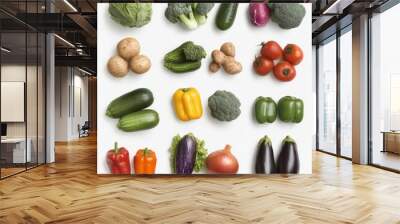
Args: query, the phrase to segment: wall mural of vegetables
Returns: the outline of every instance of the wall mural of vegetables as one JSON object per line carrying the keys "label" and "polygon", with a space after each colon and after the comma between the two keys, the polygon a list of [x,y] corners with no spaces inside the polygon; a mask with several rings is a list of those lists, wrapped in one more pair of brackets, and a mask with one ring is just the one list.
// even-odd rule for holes
{"label": "wall mural of vegetables", "polygon": [[[252,2],[248,4],[236,3],[173,3],[163,4],[141,3],[109,3],[104,12],[108,21],[99,24],[116,26],[102,32],[99,41],[109,50],[104,61],[100,50],[99,81],[103,89],[99,91],[106,102],[99,105],[103,113],[99,132],[108,132],[99,136],[100,144],[99,151],[103,161],[97,166],[105,166],[106,172],[114,174],[169,174],[188,175],[197,173],[220,174],[252,173],[259,174],[289,174],[306,173],[310,162],[304,152],[311,149],[303,133],[309,132],[309,118],[305,111],[309,97],[309,86],[303,83],[309,75],[308,67],[310,50],[307,46],[307,39],[300,35],[302,31],[296,27],[308,28],[303,20],[310,9],[296,3],[276,3]],[[108,146],[104,149],[102,144],[111,139],[128,147],[118,147],[116,142],[113,150]],[[124,94],[110,97],[114,90],[120,88]],[[170,135],[171,131],[185,131],[185,135]],[[163,33],[175,35],[171,39],[163,38]],[[156,32],[162,33],[159,38],[149,37]],[[120,80],[130,72],[136,76]],[[228,75],[210,75],[220,71]],[[268,76],[278,81],[268,83]],[[116,35],[117,30],[127,31]],[[304,85],[304,92],[297,87]],[[208,154],[210,147],[215,150]],[[104,35],[112,36],[104,39]],[[141,52],[146,50],[147,56]],[[150,143],[152,147],[144,147]],[[255,45],[257,52],[254,56]]]}
{"label": "wall mural of vegetables", "polygon": [[201,118],[203,111],[200,94],[195,88],[181,88],[176,91],[173,96],[173,102],[175,111],[178,118],[182,121],[187,121]]}
{"label": "wall mural of vegetables", "polygon": [[111,118],[119,119],[117,126],[121,131],[131,132],[148,129],[152,128],[158,125],[159,121],[159,116],[157,112],[153,110],[149,109],[144,109],[151,105],[154,101],[153,94],[149,89],[144,88],[140,88],[120,96],[109,103],[106,111],[106,115]]}
{"label": "wall mural of vegetables", "polygon": [[205,142],[197,138],[192,134],[189,133],[182,137],[180,135],[176,135],[173,139],[170,149],[171,158],[170,156],[171,166],[173,173],[180,174],[192,174],[193,171],[198,172],[202,170],[205,165],[205,161],[207,157],[207,150],[205,147]]}

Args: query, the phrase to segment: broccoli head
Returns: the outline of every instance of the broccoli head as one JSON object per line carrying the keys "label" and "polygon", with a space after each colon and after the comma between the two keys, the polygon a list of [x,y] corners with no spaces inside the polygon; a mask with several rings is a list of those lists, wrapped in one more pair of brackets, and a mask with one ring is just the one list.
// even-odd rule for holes
{"label": "broccoli head", "polygon": [[201,60],[201,59],[206,57],[206,52],[203,47],[199,45],[195,45],[193,42],[189,42],[189,43],[184,45],[183,48],[183,52],[185,56],[186,59],[190,61],[196,61]]}
{"label": "broccoli head", "polygon": [[179,22],[189,29],[193,29],[197,28],[197,22],[194,16],[194,14],[190,3],[168,3],[168,6],[165,12],[166,17],[170,22],[175,23]]}
{"label": "broccoli head", "polygon": [[237,118],[240,114],[241,113],[240,108],[241,103],[240,102],[236,96],[232,93],[227,91],[221,90],[217,90],[213,95],[208,98],[208,105],[211,112],[211,115],[215,118],[221,121],[231,121]]}
{"label": "broccoli head", "polygon": [[211,11],[214,6],[214,3],[192,3],[192,7],[194,12],[194,15],[198,24],[200,25],[205,23],[207,19],[207,14]]}
{"label": "broccoli head", "polygon": [[285,29],[289,29],[297,27],[300,25],[304,17],[306,12],[304,6],[297,3],[270,3],[268,5],[271,10],[271,19],[272,21],[277,23],[281,28]]}

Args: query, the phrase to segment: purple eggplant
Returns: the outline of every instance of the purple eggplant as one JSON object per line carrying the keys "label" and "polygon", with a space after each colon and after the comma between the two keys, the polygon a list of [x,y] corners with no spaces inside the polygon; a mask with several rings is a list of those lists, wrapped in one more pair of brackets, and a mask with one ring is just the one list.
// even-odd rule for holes
{"label": "purple eggplant", "polygon": [[288,136],[283,140],[281,150],[277,160],[277,171],[278,173],[289,174],[297,174],[299,171],[300,163],[297,149],[297,145],[295,141],[295,140]]}
{"label": "purple eggplant", "polygon": [[249,6],[249,15],[251,23],[255,25],[256,26],[262,26],[266,25],[269,20],[270,16],[269,17],[270,11],[268,7],[265,3],[250,3]]}
{"label": "purple eggplant", "polygon": [[175,159],[176,173],[179,174],[192,174],[196,159],[196,155],[197,145],[195,137],[190,135],[185,135],[180,141],[177,148],[177,151]]}
{"label": "purple eggplant", "polygon": [[276,173],[276,166],[274,158],[273,147],[272,149],[271,141],[268,136],[264,136],[259,142],[258,147],[256,158],[255,170],[257,174],[271,174]]}

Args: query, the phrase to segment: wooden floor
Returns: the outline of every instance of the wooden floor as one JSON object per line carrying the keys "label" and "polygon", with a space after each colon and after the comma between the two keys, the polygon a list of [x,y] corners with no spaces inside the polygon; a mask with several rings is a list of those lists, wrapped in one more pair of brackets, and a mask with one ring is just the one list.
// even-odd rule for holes
{"label": "wooden floor", "polygon": [[96,176],[96,139],[92,137],[81,141],[57,145],[56,164],[40,167],[7,179],[0,181],[0,223],[158,223],[327,223],[400,223],[400,175],[371,167],[354,165],[347,161],[324,154],[315,152],[314,156],[313,175],[302,175],[287,177],[278,176],[258,177],[247,176],[224,178],[201,177],[185,178],[164,177],[160,178],[106,177]]}
{"label": "wooden floor", "polygon": [[375,164],[380,165],[382,166],[392,168],[390,169],[400,170],[400,155],[398,154],[393,153],[389,152],[374,151],[373,158],[374,165]]}

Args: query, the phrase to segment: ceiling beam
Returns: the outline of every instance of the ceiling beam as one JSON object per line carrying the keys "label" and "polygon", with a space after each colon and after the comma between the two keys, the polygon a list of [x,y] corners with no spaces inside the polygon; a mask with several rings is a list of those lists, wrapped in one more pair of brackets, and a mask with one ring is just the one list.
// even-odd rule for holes
{"label": "ceiling beam", "polygon": [[58,66],[70,66],[83,67],[87,67],[94,71],[96,71],[97,63],[97,61],[95,57],[89,56],[55,56],[55,65]]}
{"label": "ceiling beam", "polygon": [[334,1],[330,4],[323,10],[322,9],[322,14],[343,14],[343,11],[355,1],[356,0],[338,0]]}

